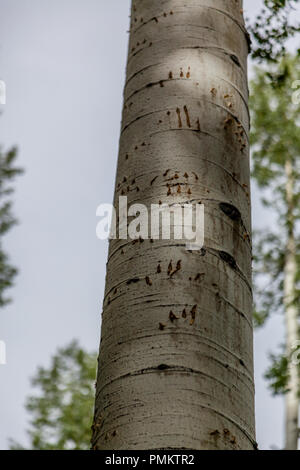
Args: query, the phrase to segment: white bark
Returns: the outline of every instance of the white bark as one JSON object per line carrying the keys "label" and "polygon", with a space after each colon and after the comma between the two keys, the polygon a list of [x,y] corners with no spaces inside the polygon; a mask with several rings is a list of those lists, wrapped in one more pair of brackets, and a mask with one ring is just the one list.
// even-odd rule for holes
{"label": "white bark", "polygon": [[[205,203],[205,249],[188,253],[184,243],[146,240],[135,243],[129,240],[114,240],[110,242],[103,313],[93,441],[94,449],[255,449],[252,332],[251,246],[248,134],[249,124],[247,74],[248,47],[242,12],[242,0],[134,0],[132,10],[129,51],[115,195],[115,207],[121,194],[127,195],[129,204],[138,203],[146,204],[200,202]],[[175,268],[180,259],[182,268],[173,275],[169,274],[170,264]]]}
{"label": "white bark", "polygon": [[286,345],[287,355],[290,359],[289,368],[289,378],[288,387],[289,391],[285,396],[285,409],[286,413],[285,422],[285,436],[286,440],[285,445],[285,450],[297,450],[298,446],[299,426],[299,381],[298,370],[299,366],[297,362],[292,360],[291,356],[293,352],[298,345],[299,337],[298,309],[295,302],[296,295],[295,288],[295,282],[297,270],[296,257],[296,247],[294,231],[294,222],[293,218],[294,206],[293,197],[294,199],[294,182],[292,161],[287,160],[285,165],[286,181],[286,197],[288,209],[288,237],[286,250],[284,288],[285,319],[286,329]]}

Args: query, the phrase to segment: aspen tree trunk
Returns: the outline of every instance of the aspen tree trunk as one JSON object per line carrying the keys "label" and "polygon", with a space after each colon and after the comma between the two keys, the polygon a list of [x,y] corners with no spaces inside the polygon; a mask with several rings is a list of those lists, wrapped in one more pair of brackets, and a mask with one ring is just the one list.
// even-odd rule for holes
{"label": "aspen tree trunk", "polygon": [[128,196],[128,204],[189,203],[203,203],[205,207],[205,245],[202,250],[190,252],[176,240],[110,240],[103,314],[92,444],[94,449],[255,449],[252,325],[251,246],[248,132],[249,128],[247,72],[248,37],[244,27],[242,0],[134,0],[132,7],[129,50],[115,194],[115,206],[118,210],[118,196]]}
{"label": "aspen tree trunk", "polygon": [[288,235],[285,264],[284,291],[285,314],[286,332],[286,345],[287,355],[290,359],[289,368],[289,378],[288,387],[289,391],[285,396],[286,421],[285,426],[285,435],[286,437],[285,450],[297,450],[298,446],[299,426],[298,415],[299,417],[299,382],[298,369],[299,365],[291,359],[291,354],[297,346],[299,339],[298,309],[295,303],[295,282],[297,270],[296,259],[296,246],[294,232],[294,226],[295,222],[293,217],[294,209],[294,185],[293,166],[291,160],[287,160],[285,167],[286,179],[287,179],[286,188],[286,198],[288,209]]}

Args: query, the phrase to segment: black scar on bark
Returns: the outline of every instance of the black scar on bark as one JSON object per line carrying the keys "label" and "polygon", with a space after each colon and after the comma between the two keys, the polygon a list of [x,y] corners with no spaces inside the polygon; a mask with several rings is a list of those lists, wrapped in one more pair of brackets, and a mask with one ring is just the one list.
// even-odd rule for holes
{"label": "black scar on bark", "polygon": [[222,212],[224,212],[228,217],[234,221],[238,221],[241,220],[241,214],[239,210],[233,205],[228,203],[220,203],[219,206]]}
{"label": "black scar on bark", "polygon": [[157,369],[160,370],[165,370],[170,369],[170,366],[169,366],[165,364],[162,364],[158,366]]}
{"label": "black scar on bark", "polygon": [[230,57],[233,62],[240,67],[241,67],[241,64],[238,57],[236,55],[232,54],[230,54]]}
{"label": "black scar on bark", "polygon": [[222,251],[220,251],[219,254],[220,258],[230,266],[233,270],[237,270],[238,268],[236,261],[233,257],[233,256],[226,252]]}
{"label": "black scar on bark", "polygon": [[140,281],[140,278],[137,277],[129,280],[128,280],[126,284],[128,285],[132,284],[137,283]]}

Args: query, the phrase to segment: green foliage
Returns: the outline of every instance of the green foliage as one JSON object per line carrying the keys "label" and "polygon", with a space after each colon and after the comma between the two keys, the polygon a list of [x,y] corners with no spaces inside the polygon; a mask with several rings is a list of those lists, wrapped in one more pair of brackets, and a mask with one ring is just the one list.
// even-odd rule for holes
{"label": "green foliage", "polygon": [[[286,199],[285,186],[286,182],[284,168],[287,158],[292,162],[294,175],[294,205],[292,217],[292,222],[296,229],[300,214],[300,134],[299,130],[300,120],[300,105],[293,104],[293,83],[300,74],[300,60],[288,56],[277,66],[273,66],[266,70],[256,69],[256,77],[251,84],[251,94],[250,105],[252,121],[251,139],[252,149],[252,176],[263,191],[262,203],[269,208],[273,209],[277,217],[277,233],[271,233],[267,230],[254,234],[255,255],[254,260],[254,274],[256,298],[255,321],[257,325],[263,324],[271,312],[281,312],[283,305],[283,274],[285,255],[285,249],[290,220]],[[300,268],[296,283],[296,287],[300,280]],[[298,265],[300,267],[300,257],[298,253]],[[298,248],[300,244],[298,235]]]}
{"label": "green foliage", "polygon": [[[50,368],[40,367],[32,381],[32,385],[39,389],[39,393],[28,398],[26,408],[32,417],[30,429],[28,433],[31,441],[31,449],[36,450],[86,450],[90,449],[91,428],[93,417],[94,396],[95,392],[94,387],[96,375],[96,353],[89,354],[79,347],[78,342],[74,341],[65,348],[59,349],[52,359]],[[11,449],[23,449],[19,444],[11,441]]]}
{"label": "green foliage", "polygon": [[253,233],[253,241],[255,249],[255,253],[253,261],[254,268],[253,272],[254,280],[254,297],[255,301],[254,310],[254,323],[256,327],[263,326],[265,322],[273,312],[283,312],[283,279],[284,275],[283,271],[284,267],[284,248],[283,241],[281,237],[267,231],[259,231]]}
{"label": "green foliage", "polygon": [[287,217],[286,190],[285,185],[286,181],[284,169],[287,159],[291,162],[293,168],[294,188],[293,221],[299,220],[300,216],[300,134],[299,130],[300,120],[300,104],[295,104],[293,83],[300,77],[300,60],[296,57],[287,56],[276,66],[270,66],[268,70],[256,69],[256,77],[251,84],[251,92],[250,105],[252,121],[251,139],[252,149],[252,175],[260,187],[269,189],[264,194],[263,202],[266,206],[274,209],[278,219],[278,227],[286,228],[291,219]]}
{"label": "green foliage", "polygon": [[[281,200],[284,195],[284,188],[282,184],[284,180],[283,169],[287,157],[293,160],[295,173],[299,175],[300,135],[299,129],[300,117],[300,106],[292,103],[295,90],[292,85],[300,76],[300,58],[287,56],[276,66],[271,66],[266,70],[256,68],[256,77],[251,83],[251,92],[250,105],[252,121],[251,142],[253,149],[252,155],[253,161],[253,175],[260,187],[271,187],[276,190],[276,195]],[[299,202],[299,195],[297,195],[295,202]],[[297,181],[299,190],[299,181]]]}
{"label": "green foliage", "polygon": [[[289,373],[289,363],[291,358],[286,355],[284,346],[281,347],[282,352],[276,355],[274,354],[270,354],[270,360],[271,364],[264,377],[269,381],[270,388],[274,396],[285,394],[289,391],[288,387]],[[299,358],[299,346],[295,346],[297,347],[292,351],[291,356],[294,354]],[[300,363],[299,365],[298,372],[300,378]],[[300,389],[299,391],[299,398],[300,396]]]}
{"label": "green foliage", "polygon": [[299,0],[263,0],[264,5],[256,19],[253,25],[248,26],[248,30],[250,31],[253,41],[252,58],[262,61],[276,62],[279,58],[284,56],[286,52],[286,43],[289,38],[300,32],[300,24],[296,22],[293,24],[290,18],[296,5],[299,4]]}
{"label": "green foliage", "polygon": [[[300,236],[299,231],[300,207],[300,104],[296,104],[293,95],[296,91],[292,84],[300,78],[300,58],[287,55],[277,64],[268,65],[268,70],[256,69],[256,76],[251,85],[251,94],[250,105],[252,121],[251,139],[252,147],[252,175],[258,185],[262,190],[262,203],[272,211],[277,220],[276,229],[272,232],[265,230],[254,234],[254,289],[255,293],[254,322],[256,326],[262,326],[272,313],[284,313],[284,270],[288,235],[292,232],[296,240],[296,260],[298,268],[298,273],[295,280],[296,298],[292,301],[299,305],[300,294]],[[271,356],[271,365],[266,375],[274,394],[286,393],[286,386],[288,382],[288,368],[289,358],[283,353]],[[291,165],[293,182],[293,196],[292,207],[287,197],[285,168],[287,160]]]}
{"label": "green foliage", "polygon": [[288,393],[288,380],[289,376],[288,371],[289,360],[286,356],[284,352],[280,354],[276,355],[270,354],[271,365],[265,375],[265,377],[270,383],[270,387],[274,395],[279,395]]}
{"label": "green foliage", "polygon": [[[14,148],[6,153],[0,152],[0,239],[16,224],[16,220],[12,213],[12,202],[9,198],[14,191],[10,184],[14,179],[14,178],[22,173],[22,169],[15,167],[15,162],[17,155],[17,150]],[[11,301],[9,298],[5,297],[5,291],[13,285],[13,281],[17,273],[17,269],[10,265],[8,256],[3,249],[0,243],[0,307],[4,306]]]}

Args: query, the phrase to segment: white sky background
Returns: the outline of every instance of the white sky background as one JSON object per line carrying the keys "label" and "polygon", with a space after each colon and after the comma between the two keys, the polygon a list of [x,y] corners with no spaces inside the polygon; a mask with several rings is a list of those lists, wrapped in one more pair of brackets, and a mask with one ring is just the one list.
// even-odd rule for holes
{"label": "white sky background", "polygon": [[[30,379],[38,365],[46,365],[58,346],[64,346],[74,338],[78,338],[83,346],[90,350],[98,349],[100,329],[100,318],[105,275],[107,244],[96,239],[96,208],[100,203],[112,201],[118,146],[128,35],[129,0],[0,0],[0,78],[7,83],[7,105],[1,107],[3,114],[0,118],[0,142],[5,148],[17,144],[19,148],[19,163],[27,172],[18,179],[14,210],[21,223],[6,238],[6,247],[20,271],[15,288],[10,292],[15,302],[0,313],[0,340],[5,340],[7,347],[7,366],[0,366],[0,449],[7,449],[7,438],[11,437],[26,445],[26,426],[28,418],[24,409],[25,398],[31,392]],[[255,338],[257,406],[257,438],[261,449],[268,449],[273,445],[281,448],[283,441],[283,404],[281,398],[272,398],[262,377],[268,363],[267,352],[275,349],[282,339],[282,320],[276,317]],[[254,224],[262,226],[273,221],[257,202],[257,195],[254,190]],[[245,9],[248,15],[252,17],[262,0],[245,0]]]}

